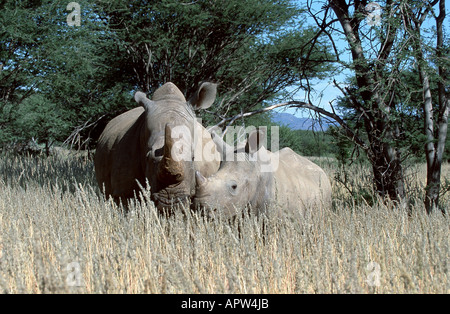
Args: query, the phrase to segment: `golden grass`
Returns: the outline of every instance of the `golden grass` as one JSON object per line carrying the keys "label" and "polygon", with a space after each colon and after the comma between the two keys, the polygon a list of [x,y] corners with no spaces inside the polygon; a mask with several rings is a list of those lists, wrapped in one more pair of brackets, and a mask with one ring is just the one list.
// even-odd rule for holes
{"label": "golden grass", "polygon": [[[411,215],[405,210],[379,203],[371,206],[346,200],[341,185],[333,181],[334,194],[337,198],[334,208],[300,218],[296,214],[281,220],[245,216],[232,224],[218,219],[209,221],[193,213],[180,213],[168,218],[158,216],[153,206],[138,202],[132,205],[128,214],[123,214],[115,204],[101,196],[95,184],[92,162],[76,157],[41,159],[23,157],[1,156],[0,161],[0,292],[9,293],[450,293],[450,262],[449,218],[437,213],[428,217],[418,196]],[[411,186],[423,184],[415,182],[423,177],[421,167],[411,171]],[[330,173],[337,171],[330,163],[324,168]],[[364,169],[355,169],[354,178],[365,173]],[[143,192],[142,199],[148,198],[148,192]],[[448,176],[449,168],[447,164],[444,174]]]}

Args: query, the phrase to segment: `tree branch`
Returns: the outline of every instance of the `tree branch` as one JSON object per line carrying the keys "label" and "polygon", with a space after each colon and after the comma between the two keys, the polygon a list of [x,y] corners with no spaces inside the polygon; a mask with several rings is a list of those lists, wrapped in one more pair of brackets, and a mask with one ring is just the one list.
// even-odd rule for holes
{"label": "tree branch", "polygon": [[210,130],[218,127],[220,128],[225,129],[233,124],[237,120],[243,118],[249,117],[254,115],[271,111],[277,108],[285,107],[290,108],[308,109],[331,119],[338,123],[344,130],[347,137],[353,142],[365,151],[369,153],[369,148],[365,142],[360,138],[356,134],[348,125],[345,121],[334,112],[330,112],[324,109],[306,102],[298,101],[294,100],[273,105],[255,111],[243,113],[236,115],[232,117],[225,118],[217,124],[207,129]]}

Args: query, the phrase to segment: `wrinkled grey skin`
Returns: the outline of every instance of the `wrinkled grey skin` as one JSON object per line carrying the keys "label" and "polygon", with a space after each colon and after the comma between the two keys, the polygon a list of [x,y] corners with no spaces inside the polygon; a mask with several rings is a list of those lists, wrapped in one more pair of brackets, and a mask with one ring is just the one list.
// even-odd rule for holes
{"label": "wrinkled grey skin", "polygon": [[[223,154],[223,161],[218,172],[207,178],[197,171],[196,176],[197,185],[194,205],[210,214],[223,214],[230,219],[247,206],[256,214],[265,213],[281,217],[284,211],[297,212],[303,212],[309,209],[319,210],[318,209],[331,206],[331,187],[328,177],[321,168],[307,159],[297,154],[289,148],[285,148],[274,154],[261,146],[258,150],[258,145],[249,145],[249,141],[244,152],[236,152],[233,160],[225,160],[227,155]],[[212,135],[219,149],[227,146],[220,137]]]}
{"label": "wrinkled grey skin", "polygon": [[[151,190],[151,197],[158,209],[164,210],[170,208],[174,204],[184,203],[187,207],[195,191],[195,171],[199,171],[202,175],[209,176],[218,170],[220,163],[220,156],[216,150],[210,135],[196,119],[193,109],[204,109],[211,106],[216,96],[216,85],[211,83],[203,83],[197,92],[188,103],[182,93],[174,84],[169,82],[156,90],[151,101],[144,94],[138,91],[135,95],[135,101],[142,106],[128,111],[110,121],[99,138],[95,158],[95,168],[98,184],[105,191],[106,195],[124,203],[138,194],[139,188],[138,182],[145,187],[148,180]],[[202,158],[205,145],[209,147],[209,152],[214,158]],[[175,158],[175,154],[182,154],[182,158]]]}

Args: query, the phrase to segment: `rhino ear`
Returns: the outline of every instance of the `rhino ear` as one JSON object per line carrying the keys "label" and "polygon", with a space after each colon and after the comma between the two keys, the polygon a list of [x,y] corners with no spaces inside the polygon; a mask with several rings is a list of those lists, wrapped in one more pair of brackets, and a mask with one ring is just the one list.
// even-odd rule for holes
{"label": "rhino ear", "polygon": [[265,146],[267,142],[267,138],[266,129],[264,128],[257,128],[259,129],[253,131],[248,135],[247,142],[245,148],[246,153],[251,154],[256,153],[261,147]]}
{"label": "rhino ear", "polygon": [[208,82],[203,82],[199,88],[189,100],[189,102],[193,107],[195,110],[202,109],[206,109],[210,107],[213,103],[215,100],[217,92],[217,84],[212,83]]}
{"label": "rhino ear", "polygon": [[135,93],[134,98],[137,103],[143,107],[147,111],[153,107],[154,106],[154,102],[153,102],[149,99],[147,97],[145,93],[139,91]]}
{"label": "rhino ear", "polygon": [[223,140],[222,136],[214,132],[211,132],[211,135],[212,139],[216,146],[217,151],[219,152],[222,158],[222,161],[231,160],[226,156],[233,156],[235,151],[233,146],[228,144]]}

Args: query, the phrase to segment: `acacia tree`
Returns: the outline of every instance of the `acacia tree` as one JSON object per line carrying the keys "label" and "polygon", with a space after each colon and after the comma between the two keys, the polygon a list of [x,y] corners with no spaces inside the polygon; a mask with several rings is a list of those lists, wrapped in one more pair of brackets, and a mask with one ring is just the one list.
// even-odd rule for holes
{"label": "acacia tree", "polygon": [[21,5],[15,7],[13,1],[2,1],[0,4],[0,106],[0,142],[14,140],[14,135],[9,123],[14,120],[14,107],[33,92],[32,86],[36,83],[32,80],[31,75],[34,74],[28,65],[32,59],[31,55],[35,44],[34,35],[38,35],[40,31],[36,25],[30,18],[27,9],[36,9],[37,5],[29,4],[25,7]]}
{"label": "acacia tree", "polygon": [[[354,144],[365,152],[373,168],[374,186],[379,195],[401,202],[406,196],[402,163],[407,155],[405,141],[411,134],[407,126],[409,121],[417,117],[417,107],[409,113],[404,110],[412,105],[406,103],[403,78],[405,73],[414,71],[415,67],[420,73],[424,97],[423,105],[428,167],[428,181],[426,201],[427,212],[437,205],[439,192],[440,168],[447,130],[448,105],[447,76],[448,57],[445,53],[443,23],[445,19],[445,8],[444,1],[405,1],[395,2],[391,0],[372,2],[361,0],[331,0],[320,3],[307,1],[308,16],[313,19],[319,29],[317,36],[326,35],[332,45],[334,53],[333,63],[338,65],[341,72],[350,73],[351,82],[344,86],[335,79],[334,84],[340,89],[343,95],[338,104],[346,106],[346,115],[342,117],[336,113],[333,106],[331,112],[310,103],[291,101],[280,105],[309,109],[334,120],[340,124],[344,133]],[[420,35],[424,20],[431,15],[436,19],[437,31],[437,42],[433,50]],[[439,105],[433,108],[429,80],[437,80],[439,87]],[[434,6],[440,4],[436,14]],[[341,56],[349,56],[349,61]],[[343,41],[346,47],[341,49]]]}
{"label": "acacia tree", "polygon": [[[448,47],[444,46],[444,22],[446,18],[445,0],[434,0],[432,1],[410,2],[403,3],[401,11],[404,27],[411,41],[412,53],[416,61],[423,92],[423,102],[424,133],[426,137],[425,150],[427,165],[427,181],[425,201],[426,210],[429,214],[438,207],[441,187],[441,169],[445,147],[448,128],[448,118],[450,107],[448,76],[448,68],[450,64]],[[426,43],[424,36],[424,22],[430,17],[434,19],[436,24],[436,41],[434,45]],[[432,80],[437,81],[437,103],[433,99]]]}
{"label": "acacia tree", "polygon": [[[173,81],[188,97],[204,79],[219,83],[221,97],[212,111],[203,116],[207,123],[220,123],[227,116],[260,108],[288,85],[299,85],[304,76],[317,76],[326,70],[319,62],[304,62],[302,50],[293,49],[300,42],[308,42],[314,31],[310,28],[293,29],[288,26],[300,12],[290,0],[214,0],[183,2],[172,0],[152,0],[76,1],[80,6],[80,25],[70,26],[67,22],[67,3],[58,1],[8,1],[0,1],[0,98],[0,139],[4,142],[34,138],[41,142],[61,141],[68,136],[67,143],[82,143],[94,133],[98,134],[109,119],[133,106],[132,93],[138,89],[151,93],[166,81]],[[321,49],[319,55],[326,55],[324,45],[315,45]]]}
{"label": "acacia tree", "polygon": [[[357,1],[333,0],[325,2],[321,10],[315,12],[309,1],[309,12],[320,28],[320,32],[325,33],[333,44],[335,55],[335,62],[345,69],[353,73],[356,88],[342,87],[335,83],[341,90],[345,99],[355,113],[353,117],[357,119],[353,124],[348,123],[343,119],[339,118],[336,113],[319,110],[319,112],[337,120],[343,127],[348,137],[356,144],[365,151],[372,166],[376,191],[381,195],[395,201],[401,201],[405,196],[405,190],[402,165],[402,154],[396,143],[400,135],[400,130],[396,114],[395,91],[396,74],[400,71],[402,64],[402,59],[393,52],[398,32],[398,26],[395,22],[383,23],[378,26],[372,24],[369,19],[368,1]],[[337,44],[341,35],[346,42],[348,50],[351,56],[350,62],[343,61]],[[394,9],[392,1],[386,0],[383,16],[391,19]],[[318,111],[311,104],[309,108]]]}
{"label": "acacia tree", "polygon": [[[112,39],[102,51],[106,55],[110,55],[111,76],[128,82],[135,88],[150,93],[165,82],[172,81],[188,96],[195,90],[201,81],[208,80],[219,83],[219,100],[209,113],[202,117],[209,123],[217,124],[226,121],[227,117],[261,107],[264,101],[272,98],[279,92],[291,85],[299,85],[303,77],[307,75],[316,77],[326,70],[321,63],[306,63],[302,58],[302,51],[295,49],[302,42],[307,42],[314,32],[311,28],[292,28],[288,27],[300,13],[291,0],[247,0],[202,0],[190,2],[183,2],[171,0],[143,1],[116,1],[96,1],[95,8],[97,15],[105,22]],[[316,48],[324,48],[317,43]],[[326,50],[322,49],[324,55]]]}
{"label": "acacia tree", "polygon": [[[280,28],[299,12],[291,5],[290,0],[275,1],[271,0],[258,1],[254,0],[247,1],[223,0],[215,1],[203,0],[183,3],[179,1],[169,0],[143,1],[133,0],[100,1],[95,2],[95,11],[99,18],[105,22],[114,42],[109,42],[103,52],[110,55],[110,62],[114,62],[113,75],[127,75],[131,83],[145,92],[151,92],[164,82],[174,81],[185,94],[190,94],[202,80],[222,79],[232,71],[238,70],[237,77],[242,76],[241,70],[251,61],[245,52],[251,48],[258,36]],[[239,60],[240,68],[235,66]],[[249,67],[247,71],[254,70]]]}
{"label": "acacia tree", "polygon": [[[40,143],[45,143],[48,153],[50,144],[55,141],[64,141],[76,126],[92,124],[108,110],[113,114],[132,103],[128,86],[121,81],[109,79],[108,57],[99,53],[99,45],[103,44],[109,35],[104,25],[93,13],[91,1],[81,0],[77,1],[81,8],[81,25],[70,25],[67,20],[71,10],[67,10],[68,2],[46,0],[40,1],[29,0],[17,1],[0,1],[0,147],[9,147],[15,143],[26,143],[33,138]],[[73,136],[71,142],[80,137]]]}

